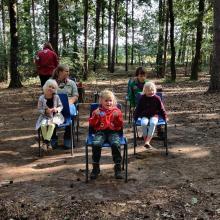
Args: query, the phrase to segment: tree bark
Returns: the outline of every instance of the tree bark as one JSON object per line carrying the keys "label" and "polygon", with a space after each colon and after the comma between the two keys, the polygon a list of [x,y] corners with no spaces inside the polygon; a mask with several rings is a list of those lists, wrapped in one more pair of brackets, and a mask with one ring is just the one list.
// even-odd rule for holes
{"label": "tree bark", "polygon": [[165,1],[161,0],[159,0],[159,16],[158,20],[159,26],[159,31],[158,46],[157,57],[156,61],[157,77],[163,77],[163,72],[162,74],[163,68],[163,54],[164,36],[164,21]]}
{"label": "tree bark", "polygon": [[134,63],[134,0],[132,0],[132,4],[131,2],[132,6],[131,5],[132,9],[132,19],[131,24],[132,34],[132,38],[131,53],[131,65],[135,64]]}
{"label": "tree bark", "polygon": [[168,0],[166,0],[165,7],[166,15],[165,30],[164,43],[164,47],[163,62],[163,72],[162,70],[163,78],[166,74],[166,67],[167,57],[167,53],[168,37],[169,21],[169,13]]}
{"label": "tree bark", "polygon": [[87,80],[88,76],[88,50],[87,46],[88,32],[88,0],[84,0],[84,66],[83,79],[86,80]]}
{"label": "tree bark", "polygon": [[117,0],[115,0],[114,13],[114,19],[113,34],[113,40],[112,55],[111,69],[110,72],[113,73],[115,69],[115,64],[116,48],[116,43],[117,27],[118,13],[119,1]]}
{"label": "tree bark", "polygon": [[31,1],[32,5],[31,7],[32,11],[32,20],[33,32],[34,36],[33,37],[33,47],[34,51],[37,51],[38,47],[37,46],[37,35],[36,28],[35,13],[35,9],[34,0]]}
{"label": "tree bark", "polygon": [[173,4],[173,0],[168,0],[169,7],[170,23],[170,38],[171,54],[171,60],[170,64],[171,68],[171,80],[174,81],[176,80],[176,75],[175,58],[175,54],[174,37],[174,21]]}
{"label": "tree bark", "polygon": [[211,72],[210,70],[211,75],[209,87],[208,92],[220,92],[220,61],[219,63],[220,57],[220,1],[218,0],[214,0],[214,39],[213,56],[211,68]]}
{"label": "tree bark", "polygon": [[58,19],[58,0],[49,0],[49,40],[53,47],[53,48],[56,52],[58,55]]}
{"label": "tree bark", "polygon": [[197,20],[197,28],[196,45],[196,49],[195,56],[192,63],[191,74],[190,79],[193,80],[198,80],[199,62],[200,62],[201,54],[202,37],[203,33],[203,20],[204,14],[205,0],[200,0],[199,3],[199,12]]}
{"label": "tree bark", "polygon": [[21,81],[20,79],[20,75],[17,69],[18,65],[18,40],[17,21],[17,1],[15,0],[9,0],[9,8],[10,26],[10,36],[11,40],[10,55],[10,72],[11,80],[9,86],[9,88],[18,88],[22,87]]}
{"label": "tree bark", "polygon": [[99,62],[99,56],[100,40],[100,18],[101,8],[102,0],[96,0],[96,19],[95,24],[96,30],[95,45],[94,52],[93,69],[94,73],[96,71],[97,65]]}
{"label": "tree bark", "polygon": [[113,1],[109,0],[108,11],[108,69],[110,72],[111,66],[111,23],[112,11],[111,13],[112,2]]}
{"label": "tree bark", "polygon": [[126,12],[125,23],[126,27],[125,34],[125,70],[127,73],[128,69],[128,0],[126,0]]}

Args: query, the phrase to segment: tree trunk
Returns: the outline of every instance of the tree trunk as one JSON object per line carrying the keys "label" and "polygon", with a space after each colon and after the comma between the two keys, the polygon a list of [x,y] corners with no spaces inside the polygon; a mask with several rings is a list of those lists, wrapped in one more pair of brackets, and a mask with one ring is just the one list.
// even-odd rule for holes
{"label": "tree trunk", "polygon": [[111,66],[111,18],[112,14],[111,9],[112,5],[111,7],[112,2],[113,1],[109,0],[108,13],[108,69],[110,72]]}
{"label": "tree trunk", "polygon": [[113,34],[113,40],[112,55],[111,69],[110,72],[113,73],[115,69],[115,64],[116,48],[116,37],[117,27],[118,13],[119,1],[117,0],[115,0],[114,13],[114,19]]}
{"label": "tree trunk", "polygon": [[131,65],[135,64],[134,63],[134,0],[132,0],[132,4],[131,2],[132,6],[132,19],[131,23],[132,33],[132,38],[131,53]]}
{"label": "tree trunk", "polygon": [[104,64],[104,55],[105,47],[104,43],[105,33],[104,35],[105,31],[104,33],[105,29],[105,22],[104,24],[105,18],[105,11],[106,3],[107,2],[103,1],[102,6],[102,14],[101,18],[102,17],[101,21],[102,25],[102,32],[101,37],[102,35],[102,41],[101,45],[102,43],[101,50],[101,63]]}
{"label": "tree trunk", "polygon": [[28,65],[31,66],[33,65],[33,59],[34,55],[33,50],[33,45],[32,30],[32,26],[30,21],[31,19],[31,5],[29,0],[25,2],[24,1],[23,8],[25,14],[25,18],[27,18],[24,20],[25,28],[25,33],[26,37],[25,48],[28,52]]}
{"label": "tree trunk", "polygon": [[1,67],[1,72],[2,72],[0,77],[0,81],[8,80],[8,57],[7,50],[6,37],[5,18],[5,12],[4,7],[5,5],[4,0],[1,0],[1,4],[2,20],[2,32],[3,48],[3,57],[1,66],[2,68]]}
{"label": "tree trunk", "polygon": [[58,54],[58,0],[49,0],[49,40],[57,54]]}
{"label": "tree trunk", "polygon": [[208,91],[211,92],[220,92],[220,61],[219,63],[220,57],[220,2],[219,0],[215,0],[214,3],[214,41],[213,56],[211,70],[210,72],[211,74],[210,82]]}
{"label": "tree trunk", "polygon": [[171,80],[174,81],[176,80],[176,75],[175,58],[175,54],[174,37],[174,21],[173,4],[173,0],[168,0],[169,7],[170,23],[170,38],[171,54],[171,63],[170,61],[171,69]]}
{"label": "tree trunk", "polygon": [[126,12],[125,23],[126,27],[125,34],[125,70],[127,73],[128,69],[128,0],[126,0]]}
{"label": "tree trunk", "polygon": [[10,56],[10,72],[11,80],[9,86],[9,88],[18,88],[22,87],[22,86],[19,73],[17,69],[18,65],[18,56],[17,58],[18,52],[18,40],[17,21],[17,1],[15,0],[9,0],[9,8],[10,26],[10,35],[11,39]]}
{"label": "tree trunk", "polygon": [[201,54],[202,37],[203,33],[203,20],[204,14],[205,0],[200,0],[199,3],[199,12],[197,20],[197,28],[196,45],[196,49],[195,56],[193,60],[191,72],[191,76],[190,79],[193,80],[198,80],[199,62],[200,62]]}
{"label": "tree trunk", "polygon": [[163,72],[162,74],[163,68],[163,54],[164,36],[164,21],[165,1],[161,0],[159,0],[159,16],[158,20],[159,26],[159,30],[158,47],[156,62],[157,76],[158,77],[163,77]]}
{"label": "tree trunk", "polygon": [[47,7],[48,9],[47,4],[47,0],[44,0],[44,5],[43,9],[44,13],[44,27],[45,31],[44,29],[45,33],[45,42],[48,42],[49,41],[48,34],[49,30],[48,29],[48,16],[49,18]]}
{"label": "tree trunk", "polygon": [[168,37],[169,21],[169,13],[168,0],[166,0],[165,7],[166,15],[165,30],[164,43],[164,47],[163,62],[163,72],[162,70],[163,78],[166,74],[166,67],[167,57],[167,53]]}
{"label": "tree trunk", "polygon": [[100,40],[100,18],[101,8],[102,0],[96,0],[96,19],[95,24],[96,30],[95,45],[94,52],[93,69],[94,73],[96,71],[97,65],[99,62],[99,56]]}
{"label": "tree trunk", "polygon": [[34,0],[30,1],[32,2],[32,20],[33,32],[34,36],[33,37],[33,47],[34,51],[37,51],[38,48],[37,43],[37,35],[36,28],[35,13],[35,9]]}
{"label": "tree trunk", "polygon": [[88,76],[88,50],[87,46],[88,30],[88,0],[84,0],[84,68],[83,79],[86,80],[87,80]]}

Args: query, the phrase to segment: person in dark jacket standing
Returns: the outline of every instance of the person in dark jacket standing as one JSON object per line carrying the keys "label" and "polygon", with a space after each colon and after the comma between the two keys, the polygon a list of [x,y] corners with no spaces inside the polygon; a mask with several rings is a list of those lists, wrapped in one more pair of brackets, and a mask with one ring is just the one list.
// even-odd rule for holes
{"label": "person in dark jacket standing", "polygon": [[144,85],[143,90],[143,94],[140,98],[136,110],[135,108],[134,117],[135,122],[139,117],[141,120],[141,124],[143,131],[144,142],[144,146],[148,149],[152,148],[153,147],[149,144],[153,136],[156,126],[158,122],[159,115],[163,117],[166,121],[167,119],[167,115],[165,109],[161,100],[159,96],[156,95],[156,87],[154,83],[152,82],[146,82]]}
{"label": "person in dark jacket standing", "polygon": [[52,75],[53,71],[58,65],[58,57],[53,48],[51,44],[51,43],[48,42],[44,44],[43,49],[43,50],[38,51],[35,60],[35,62],[37,69],[38,74],[40,78],[42,88],[45,83]]}

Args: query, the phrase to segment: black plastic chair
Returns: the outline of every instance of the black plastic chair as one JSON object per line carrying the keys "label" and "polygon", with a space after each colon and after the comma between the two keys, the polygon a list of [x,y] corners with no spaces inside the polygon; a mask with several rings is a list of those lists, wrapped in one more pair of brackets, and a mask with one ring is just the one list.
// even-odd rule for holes
{"label": "black plastic chair", "polygon": [[[124,146],[123,149],[122,166],[122,170],[126,169],[125,170],[125,182],[127,182],[128,177],[128,153],[127,140],[125,136],[124,138],[123,131],[122,129],[120,132],[120,144]],[[88,158],[88,147],[91,146],[94,138],[95,133],[92,127],[90,125],[89,129],[85,144],[85,148],[86,164],[86,182],[88,182],[89,167]],[[99,104],[97,103],[92,103],[90,106],[90,116],[91,116],[93,111],[99,107]],[[102,147],[110,148],[110,144],[107,142],[105,142]],[[121,105],[119,103],[117,107],[121,109]]]}
{"label": "black plastic chair", "polygon": [[[163,137],[160,139],[163,140],[164,146],[166,151],[166,155],[168,155],[168,145],[167,138],[168,140],[167,135],[167,121],[165,121],[165,119],[161,118],[163,117],[159,115],[158,124],[157,122],[157,127],[160,126],[163,128],[164,128]],[[134,154],[136,154],[137,139],[138,135],[137,127],[140,126],[141,126],[141,120],[137,119],[139,120],[133,121],[133,140],[134,150]],[[161,99],[163,102],[163,97],[162,92],[157,92],[156,95],[158,95]],[[140,95],[136,98],[139,100],[141,95]]]}

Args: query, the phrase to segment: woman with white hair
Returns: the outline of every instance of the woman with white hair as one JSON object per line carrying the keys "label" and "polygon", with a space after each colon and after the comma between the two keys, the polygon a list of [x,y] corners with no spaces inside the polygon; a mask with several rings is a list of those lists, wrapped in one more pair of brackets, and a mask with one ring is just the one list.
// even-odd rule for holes
{"label": "woman with white hair", "polygon": [[48,80],[47,80],[43,87],[43,90],[44,94],[39,97],[38,104],[38,110],[40,114],[36,124],[36,127],[37,131],[40,127],[42,133],[44,145],[43,143],[42,148],[45,150],[51,148],[50,141],[55,129],[56,125],[62,124],[64,121],[64,119],[61,113],[63,107],[59,97],[56,93],[58,88],[58,84],[57,84],[56,80],[50,79]]}

